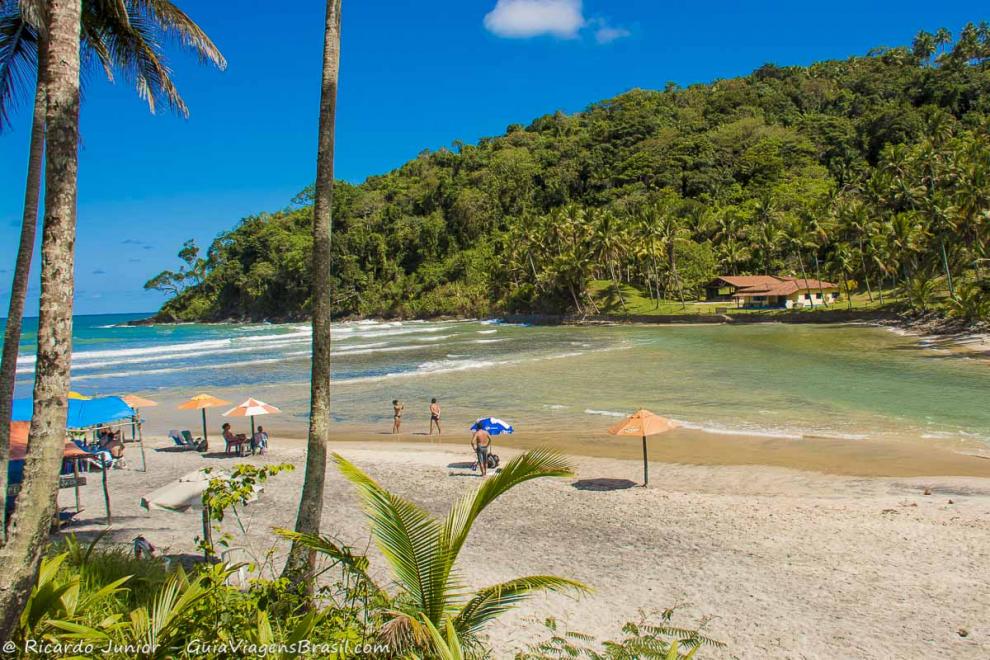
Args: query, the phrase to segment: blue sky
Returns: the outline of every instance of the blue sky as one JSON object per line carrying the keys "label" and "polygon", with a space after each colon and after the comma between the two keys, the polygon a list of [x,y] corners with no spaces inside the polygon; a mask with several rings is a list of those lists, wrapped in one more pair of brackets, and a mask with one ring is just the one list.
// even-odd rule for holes
{"label": "blue sky", "polygon": [[[558,109],[571,112],[634,87],[661,88],[669,80],[683,85],[744,74],[767,62],[789,65],[862,54],[874,46],[906,44],[918,30],[946,26],[955,33],[966,21],[982,19],[973,2],[857,2],[805,3],[631,0],[463,0],[344,2],[342,63],[336,165],[338,177],[355,182],[398,166],[422,150],[501,133],[511,123],[522,123]],[[174,0],[212,36],[230,63],[226,72],[216,72],[174,48],[170,51],[175,79],[192,113],[188,121],[161,111],[153,117],[124,80],[109,84],[98,70],[86,75],[82,120],[77,257],[77,312],[82,313],[138,312],[155,310],[162,298],[142,290],[144,280],[175,263],[181,242],[193,237],[203,246],[248,214],[283,208],[294,194],[313,180],[324,4],[313,0],[289,2]],[[5,315],[19,227],[26,162],[29,110],[24,102],[13,116],[14,128],[0,136],[0,315]],[[26,314],[37,314],[37,274]]]}

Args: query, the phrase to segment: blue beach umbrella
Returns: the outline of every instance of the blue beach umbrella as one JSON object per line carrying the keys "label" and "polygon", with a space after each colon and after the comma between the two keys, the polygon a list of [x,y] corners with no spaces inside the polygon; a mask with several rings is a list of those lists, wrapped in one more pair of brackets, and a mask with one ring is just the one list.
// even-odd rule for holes
{"label": "blue beach umbrella", "polygon": [[473,431],[483,429],[491,435],[512,434],[514,431],[513,427],[507,422],[498,418],[489,417],[478,419],[469,429]]}

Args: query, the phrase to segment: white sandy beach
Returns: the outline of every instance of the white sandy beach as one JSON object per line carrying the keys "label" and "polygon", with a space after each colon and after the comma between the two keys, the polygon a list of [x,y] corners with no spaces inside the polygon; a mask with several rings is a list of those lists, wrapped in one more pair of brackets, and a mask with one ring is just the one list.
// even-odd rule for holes
{"label": "white sandy beach", "polygon": [[[679,605],[677,623],[690,627],[703,623],[705,632],[728,643],[726,651],[707,651],[703,657],[773,658],[923,658],[927,657],[982,658],[990,657],[990,586],[985,577],[990,558],[990,479],[974,477],[858,478],[759,466],[699,466],[653,463],[651,489],[627,486],[641,478],[641,464],[633,459],[574,457],[577,478],[534,481],[511,492],[484,514],[462,554],[459,568],[473,587],[523,574],[552,573],[584,580],[595,592],[578,600],[558,595],[537,597],[491,628],[491,637],[500,658],[541,636],[540,621],[549,615],[603,639],[618,635],[621,625],[647,611]],[[148,472],[142,474],[135,446],[128,447],[129,468],[109,473],[114,517],[112,540],[127,543],[139,532],[170,553],[192,553],[200,516],[140,509],[139,497],[202,465],[231,466],[238,460],[303,463],[303,443],[275,439],[269,456],[240,459],[206,458],[192,452],[158,452],[166,440],[148,441]],[[463,446],[368,442],[335,443],[333,447],[388,487],[440,515],[458,495],[481,481],[464,465],[471,457]],[[292,526],[303,474],[301,468],[270,480],[259,501],[243,511],[249,537],[234,541],[260,556],[273,545],[272,526]],[[352,489],[330,466],[323,530],[360,549],[369,545],[369,534]],[[97,472],[82,491],[84,510],[70,529],[84,535],[102,529],[103,507]],[[72,490],[62,490],[60,504],[72,505]],[[373,566],[380,572],[383,564],[372,549]],[[503,461],[517,451],[502,447]]]}

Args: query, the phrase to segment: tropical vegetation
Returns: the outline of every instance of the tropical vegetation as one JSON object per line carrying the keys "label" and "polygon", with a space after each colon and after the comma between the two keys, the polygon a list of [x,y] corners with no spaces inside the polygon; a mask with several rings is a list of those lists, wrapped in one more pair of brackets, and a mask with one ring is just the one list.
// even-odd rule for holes
{"label": "tropical vegetation", "polygon": [[[331,303],[337,316],[393,316],[478,315],[517,311],[595,313],[601,306],[599,283],[632,287],[657,305],[696,299],[715,274],[781,274],[834,281],[847,299],[859,293],[878,303],[898,302],[970,316],[985,315],[990,288],[986,275],[990,232],[990,27],[968,24],[953,41],[947,31],[919,33],[911,46],[877,49],[866,56],[802,67],[766,65],[745,77],[657,91],[633,90],[572,115],[559,112],[508,128],[502,136],[423,153],[400,168],[357,185],[336,182]],[[172,290],[158,317],[165,320],[280,319],[308,317],[316,299],[309,282],[313,188],[309,188],[283,210],[251,216],[215,240],[185,268],[160,274],[147,287]]]}

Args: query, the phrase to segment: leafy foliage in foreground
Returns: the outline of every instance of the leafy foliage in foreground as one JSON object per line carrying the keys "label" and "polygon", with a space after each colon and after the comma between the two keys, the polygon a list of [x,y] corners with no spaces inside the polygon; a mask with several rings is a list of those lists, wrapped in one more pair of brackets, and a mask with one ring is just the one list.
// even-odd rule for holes
{"label": "leafy foliage in foreground", "polygon": [[414,503],[386,490],[360,469],[335,453],[333,458],[346,478],[356,485],[371,526],[372,534],[391,569],[400,592],[393,596],[373,582],[366,572],[366,564],[355,562],[350,552],[344,552],[329,539],[302,535],[285,530],[278,532],[352,568],[383,599],[390,603],[381,631],[392,649],[408,653],[433,652],[445,657],[452,648],[478,652],[482,648],[479,636],[482,630],[499,616],[535,592],[546,591],[583,593],[588,588],[574,580],[546,575],[520,577],[483,588],[472,594],[466,592],[454,564],[478,516],[496,499],[514,487],[537,478],[570,476],[573,472],[563,458],[547,450],[534,450],[514,458],[476,489],[455,503],[443,520],[438,520]]}
{"label": "leafy foliage in foreground", "polygon": [[[656,300],[690,298],[716,273],[776,273],[833,280],[844,289],[862,289],[872,298],[883,290],[937,277],[938,303],[963,279],[974,284],[985,301],[990,211],[990,28],[967,24],[953,45],[945,32],[919,34],[911,48],[880,49],[866,56],[799,67],[763,66],[749,76],[659,91],[634,90],[573,115],[558,113],[508,128],[505,135],[425,153],[396,170],[355,185],[338,182],[334,198],[334,305],[338,315],[427,316],[448,314],[478,316],[497,311],[596,311],[587,283],[595,279],[631,284]],[[154,277],[147,285],[176,295],[162,307],[162,319],[304,318],[309,308],[311,196],[305,192],[286,210],[246,218],[237,228],[219,235],[203,256],[188,242],[182,249],[183,268]],[[967,303],[961,313],[984,312]]]}
{"label": "leafy foliage in foreground", "polygon": [[[26,654],[57,657],[102,655],[108,658],[225,657],[295,657],[306,653],[335,659],[361,655],[371,658],[491,658],[483,633],[497,618],[536,591],[583,593],[588,588],[571,579],[542,575],[515,578],[469,593],[454,564],[476,520],[492,502],[514,487],[538,478],[569,476],[572,470],[560,456],[542,449],[521,454],[456,502],[442,520],[434,517],[415,504],[388,491],[355,466],[336,454],[334,461],[359,492],[376,541],[393,575],[395,585],[382,586],[370,576],[368,559],[327,536],[311,536],[278,529],[281,537],[302,542],[325,560],[320,566],[316,601],[286,579],[264,579],[261,574],[241,585],[233,579],[242,566],[200,561],[187,571],[178,563],[170,570],[162,559],[136,559],[122,548],[100,545],[102,534],[85,547],[71,535],[45,558],[13,641],[19,649],[31,649],[29,642],[51,645]],[[701,644],[720,644],[694,631],[671,627],[671,610],[663,615],[659,626],[627,624],[623,642],[605,642],[605,655],[576,644],[593,642],[580,634],[556,635],[519,657],[544,658],[560,653],[605,658],[692,657]],[[203,496],[217,512],[214,522],[251,500],[256,483],[286,468],[278,465],[264,471],[248,465],[226,478],[216,477]]]}
{"label": "leafy foliage in foreground", "polygon": [[672,624],[675,611],[672,607],[659,614],[659,624],[651,624],[646,616],[638,623],[628,623],[621,628],[624,636],[621,640],[598,642],[590,635],[561,628],[554,618],[547,619],[544,624],[550,636],[546,640],[529,646],[527,650],[516,655],[517,660],[546,660],[563,657],[586,658],[593,660],[675,660],[693,658],[703,646],[722,648],[726,645],[695,630],[678,627]]}

